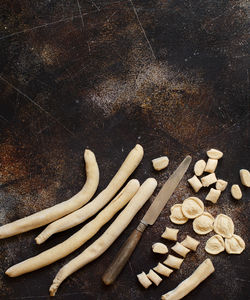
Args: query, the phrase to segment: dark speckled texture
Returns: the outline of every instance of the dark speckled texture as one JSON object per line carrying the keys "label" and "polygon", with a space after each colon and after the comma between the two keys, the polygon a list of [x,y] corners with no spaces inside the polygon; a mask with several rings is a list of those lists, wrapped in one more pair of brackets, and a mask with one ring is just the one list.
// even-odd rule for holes
{"label": "dark speckled texture", "polygon": [[[250,167],[249,115],[250,105],[247,89],[249,85],[247,30],[247,1],[202,1],[198,0],[180,1],[91,1],[73,0],[13,1],[7,0],[0,3],[0,92],[0,223],[4,224],[65,200],[79,190],[84,183],[85,175],[82,156],[85,148],[89,148],[95,152],[101,172],[99,192],[106,186],[132,147],[139,142],[145,149],[144,159],[133,176],[141,181],[153,175],[161,186],[186,154],[192,154],[193,163],[180,185],[153,227],[148,228],[129,263],[113,286],[105,287],[101,281],[101,276],[117,251],[146,211],[149,203],[142,209],[127,229],[102,257],[74,274],[62,284],[55,299],[69,300],[156,299],[186,278],[207,255],[204,250],[205,241],[213,234],[201,237],[193,233],[191,221],[180,227],[180,241],[188,233],[202,241],[198,251],[187,256],[181,269],[175,272],[158,287],[152,287],[145,292],[137,283],[136,274],[154,267],[161,258],[151,252],[152,243],[160,240],[160,236],[166,226],[173,226],[168,218],[170,206],[193,194],[186,180],[193,175],[192,168],[195,161],[201,158],[206,159],[205,151],[212,146],[222,150],[225,154],[216,171],[218,177],[229,181],[229,185],[240,182],[238,169]],[[243,199],[237,202],[231,198],[229,188],[223,193],[217,205],[205,204],[211,214],[226,213],[234,220],[236,233],[245,239],[247,248],[242,255],[230,256],[224,253],[212,258],[216,269],[215,273],[185,299],[248,300],[250,291],[249,264],[249,190],[243,187]],[[10,266],[64,240],[81,226],[59,234],[38,247],[33,241],[40,229],[0,241],[0,299],[49,299],[48,288],[58,269],[92,242],[94,238],[68,257],[44,269],[16,278],[7,278],[3,272]],[[150,160],[163,154],[169,155],[170,161],[169,168],[159,173],[153,171]],[[203,200],[209,189],[204,189],[197,195]],[[98,235],[105,231],[106,225]]]}

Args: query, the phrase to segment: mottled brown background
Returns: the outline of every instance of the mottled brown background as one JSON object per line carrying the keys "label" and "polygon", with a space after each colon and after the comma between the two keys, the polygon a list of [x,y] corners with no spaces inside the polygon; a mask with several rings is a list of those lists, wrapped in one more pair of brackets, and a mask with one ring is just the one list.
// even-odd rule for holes
{"label": "mottled brown background", "polygon": [[[130,1],[71,0],[15,1],[5,0],[0,3],[1,30],[0,41],[0,93],[0,223],[4,224],[65,200],[79,190],[85,181],[85,175],[82,156],[85,147],[95,151],[101,172],[99,192],[105,187],[116,171],[131,148],[138,142],[146,149],[144,159],[133,176],[142,181],[149,176],[154,176],[161,186],[187,153],[192,154],[194,163],[197,159],[206,158],[205,151],[211,147],[220,148],[225,154],[218,167],[217,176],[233,183],[239,183],[239,168],[249,168],[249,120],[250,104],[247,92],[249,84],[247,30],[247,1],[209,0]],[[160,236],[166,225],[171,225],[168,217],[170,206],[183,200],[193,193],[186,181],[192,174],[193,164],[154,226],[146,231],[133,256],[114,286],[105,287],[99,279],[121,245],[147,209],[148,202],[121,236],[102,257],[71,276],[60,287],[56,299],[96,299],[101,300],[160,299],[160,295],[173,288],[190,274],[205,257],[210,257],[203,249],[208,236],[200,237],[192,232],[191,222],[180,227],[180,240],[188,233],[202,241],[197,253],[188,254],[180,271],[176,271],[158,287],[152,287],[146,292],[137,283],[136,274],[143,270],[147,271],[162,259],[150,253],[152,243],[160,240]],[[232,199],[228,188],[222,195],[217,205],[206,204],[207,210],[213,214],[225,213],[232,217],[235,223],[235,232],[245,238],[247,249],[241,256],[230,256],[224,253],[212,258],[217,271],[185,299],[249,299],[250,288],[249,265],[249,190],[243,187],[243,198],[239,202]],[[40,229],[0,241],[0,299],[48,299],[48,288],[58,269],[88,246],[95,238],[66,258],[44,269],[16,278],[7,278],[3,272],[11,265],[40,252],[64,240],[80,227],[58,234],[43,245],[38,246],[33,242]],[[151,159],[163,154],[169,155],[170,161],[168,169],[159,173],[154,172],[151,165]],[[208,191],[204,189],[197,195],[203,199]]]}

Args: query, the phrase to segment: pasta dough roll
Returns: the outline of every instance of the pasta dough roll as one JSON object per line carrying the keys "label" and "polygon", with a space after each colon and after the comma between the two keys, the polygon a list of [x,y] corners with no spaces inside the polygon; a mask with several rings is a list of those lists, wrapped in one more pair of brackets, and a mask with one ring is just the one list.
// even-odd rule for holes
{"label": "pasta dough roll", "polygon": [[88,202],[92,197],[96,191],[99,183],[99,170],[94,153],[89,150],[85,150],[84,155],[86,166],[86,174],[87,178],[85,183],[82,189],[78,193],[68,200],[60,203],[48,208],[23,218],[10,223],[4,225],[0,227],[0,239],[6,238],[12,236],[43,226],[56,220],[76,210]]}
{"label": "pasta dough roll", "polygon": [[39,269],[52,263],[66,256],[74,251],[84,244],[88,240],[98,232],[100,228],[112,218],[115,214],[118,211],[127,204],[129,200],[133,197],[139,188],[139,181],[134,179],[130,181],[125,187],[114,199],[111,203],[107,206],[91,221],[84,226],[78,231],[66,240],[63,242],[39,254],[15,265],[9,268],[6,272],[7,276],[14,277]]}
{"label": "pasta dough roll", "polygon": [[156,180],[152,178],[149,178],[142,184],[138,191],[122,212],[118,216],[115,220],[101,236],[92,244],[80,254],[76,257],[70,261],[63,267],[59,271],[56,276],[50,288],[50,295],[54,296],[58,288],[63,281],[69,276],[73,273],[94,260],[104,253],[112,244],[124,230],[132,220],[136,214],[150,197],[155,189],[157,184]]}

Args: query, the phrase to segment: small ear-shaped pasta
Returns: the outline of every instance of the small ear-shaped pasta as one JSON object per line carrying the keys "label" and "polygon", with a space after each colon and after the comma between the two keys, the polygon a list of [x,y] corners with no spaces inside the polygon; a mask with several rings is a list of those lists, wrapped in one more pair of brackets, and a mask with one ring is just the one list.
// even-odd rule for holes
{"label": "small ear-shaped pasta", "polygon": [[166,265],[175,269],[180,269],[182,263],[184,259],[179,258],[169,254],[167,258],[163,263]]}
{"label": "small ear-shaped pasta", "polygon": [[207,154],[209,158],[213,159],[217,159],[217,160],[221,158],[223,155],[224,154],[220,151],[216,149],[211,149],[207,151]]}
{"label": "small ear-shaped pasta", "polygon": [[239,185],[235,184],[233,186],[232,184],[231,191],[232,197],[237,200],[240,200],[242,197],[242,193],[240,188]]}
{"label": "small ear-shaped pasta", "polygon": [[187,235],[185,239],[181,242],[182,245],[189,249],[193,251],[196,251],[197,248],[200,243],[199,241],[191,237],[192,236]]}
{"label": "small ear-shaped pasta", "polygon": [[224,191],[226,188],[228,184],[228,182],[221,179],[218,179],[216,183],[216,188],[217,190]]}
{"label": "small ear-shaped pasta", "polygon": [[167,156],[163,156],[152,160],[153,166],[155,170],[159,171],[167,167],[169,163],[169,160]]}
{"label": "small ear-shaped pasta", "polygon": [[184,216],[184,215],[182,211],[182,204],[176,204],[172,206],[170,210],[171,212],[170,219],[172,223],[179,224],[183,224],[187,222],[188,220],[188,218]]}
{"label": "small ear-shaped pasta", "polygon": [[197,193],[200,189],[202,187],[202,183],[200,181],[195,174],[192,178],[188,179],[189,184],[192,186],[193,190]]}
{"label": "small ear-shaped pasta", "polygon": [[201,178],[202,185],[205,187],[207,187],[211,185],[212,184],[217,182],[217,179],[215,173],[211,173],[211,174],[205,176]]}
{"label": "small ear-shaped pasta", "polygon": [[223,238],[219,235],[215,235],[213,236],[207,240],[205,248],[205,250],[207,253],[215,255],[220,253],[224,251],[225,249],[225,244]]}
{"label": "small ear-shaped pasta", "polygon": [[226,238],[225,240],[225,244],[226,252],[229,254],[240,254],[244,251],[245,247],[245,243],[243,239],[240,236],[233,234],[233,236],[229,239]]}
{"label": "small ear-shaped pasta", "polygon": [[217,203],[218,200],[221,194],[221,191],[216,189],[211,188],[205,199],[205,200],[210,201],[213,203]]}
{"label": "small ear-shaped pasta", "polygon": [[212,231],[213,229],[214,218],[210,213],[206,212],[203,213],[203,214],[198,217],[194,219],[193,224],[193,230],[198,234],[203,235],[208,233]]}
{"label": "small ear-shaped pasta", "polygon": [[145,273],[146,272],[143,272],[137,275],[138,280],[145,289],[147,289],[152,283],[149,279]]}
{"label": "small ear-shaped pasta", "polygon": [[187,257],[186,256],[190,251],[190,250],[178,242],[171,248],[171,249],[178,254],[183,257]]}
{"label": "small ear-shaped pasta", "polygon": [[166,245],[162,243],[158,242],[159,243],[154,243],[152,246],[152,250],[154,253],[165,254],[168,252],[168,249]]}
{"label": "small ear-shaped pasta", "polygon": [[222,214],[219,214],[216,218],[214,222],[214,231],[218,234],[225,238],[231,238],[234,232],[234,224],[231,218],[226,215]]}
{"label": "small ear-shaped pasta", "polygon": [[159,262],[157,266],[153,268],[153,270],[160,274],[164,276],[169,277],[173,271],[173,270],[167,267],[160,263]]}
{"label": "small ear-shaped pasta", "polygon": [[196,162],[194,166],[194,172],[196,176],[201,176],[203,173],[206,166],[206,162],[204,160],[200,160]]}
{"label": "small ear-shaped pasta", "polygon": [[149,274],[148,272],[147,277],[157,286],[159,285],[162,280],[162,278],[156,273],[151,269],[150,268]]}
{"label": "small ear-shaped pasta", "polygon": [[250,172],[246,169],[241,169],[240,172],[240,176],[241,182],[244,186],[249,187],[250,187]]}
{"label": "small ear-shaped pasta", "polygon": [[174,241],[177,241],[177,237],[179,230],[177,229],[166,227],[166,229],[165,230],[161,236],[162,238]]}
{"label": "small ear-shaped pasta", "polygon": [[217,159],[213,159],[209,158],[208,160],[204,171],[210,173],[214,173],[218,163],[218,160]]}
{"label": "small ear-shaped pasta", "polygon": [[199,198],[195,197],[189,197],[183,201],[182,208],[183,215],[190,219],[193,219],[197,217],[203,213],[204,211],[204,205],[202,201]]}

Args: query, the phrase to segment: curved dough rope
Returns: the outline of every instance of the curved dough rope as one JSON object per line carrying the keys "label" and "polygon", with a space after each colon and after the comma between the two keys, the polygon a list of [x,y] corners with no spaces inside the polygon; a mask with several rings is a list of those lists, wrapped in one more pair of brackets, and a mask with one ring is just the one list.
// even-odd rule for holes
{"label": "curved dough rope", "polygon": [[70,199],[38,212],[31,215],[7,224],[0,227],[0,239],[6,238],[12,236],[43,226],[60,218],[76,210],[88,202],[92,197],[96,191],[99,183],[99,170],[94,153],[91,151],[86,149],[84,153],[84,157],[86,165],[86,174],[87,178],[85,183],[82,189],[75,195]]}
{"label": "curved dough rope", "polygon": [[140,185],[138,181],[139,180],[131,179],[122,191],[91,221],[84,226],[78,231],[66,240],[63,242],[39,254],[15,265],[11,267],[5,272],[8,276],[12,277],[16,277],[29,272],[39,269],[52,263],[68,255],[77,249],[81,246],[98,232],[100,228],[112,218],[115,214],[118,211],[134,196],[138,189]]}
{"label": "curved dough rope", "polygon": [[63,231],[73,227],[85,221],[92,216],[108,203],[114,196],[119,190],[133,172],[137,167],[142,159],[144,153],[141,145],[137,144],[130,152],[120,168],[108,185],[102,192],[98,194],[96,198],[92,200],[89,204],[57,221],[50,224],[35,238],[38,245],[42,243],[55,233]]}
{"label": "curved dough rope", "polygon": [[70,261],[64,266],[61,268],[54,279],[49,291],[51,296],[54,296],[58,288],[65,279],[78,270],[94,260],[103,254],[112,244],[119,236],[129,224],[132,220],[136,214],[150,197],[154,191],[157,185],[157,181],[153,178],[149,178],[142,184],[138,191],[128,204],[103,234],[92,244],[80,254]]}

